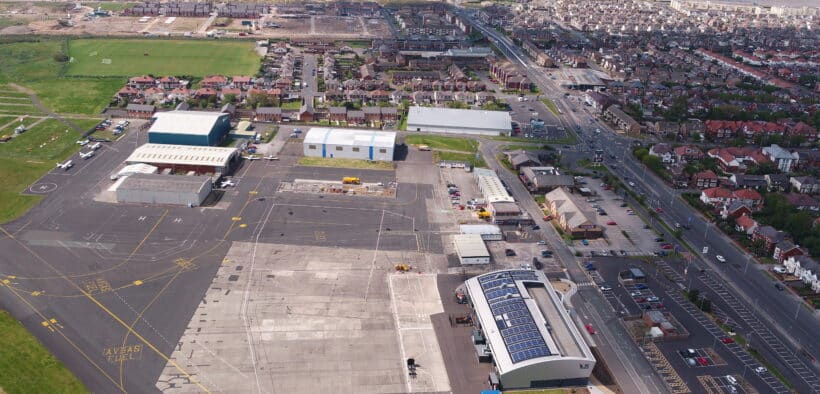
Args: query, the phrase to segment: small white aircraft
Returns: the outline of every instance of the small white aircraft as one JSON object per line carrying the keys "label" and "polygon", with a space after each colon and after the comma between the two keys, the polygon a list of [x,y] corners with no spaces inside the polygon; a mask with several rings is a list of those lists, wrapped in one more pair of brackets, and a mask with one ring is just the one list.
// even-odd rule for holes
{"label": "small white aircraft", "polygon": [[87,159],[95,155],[95,151],[91,150],[93,151],[85,152],[80,152],[80,157],[84,159]]}
{"label": "small white aircraft", "polygon": [[275,161],[280,159],[279,158],[274,156],[268,155],[270,156],[263,157],[267,160]]}
{"label": "small white aircraft", "polygon": [[65,170],[67,170],[73,166],[73,164],[71,160],[69,160],[64,163],[58,163],[56,164],[57,168],[61,168]]}
{"label": "small white aircraft", "polygon": [[234,186],[235,186],[235,183],[233,181],[229,180],[225,180],[221,182],[220,187],[223,188]]}
{"label": "small white aircraft", "polygon": [[245,159],[250,160],[259,160],[260,158],[259,156],[253,155],[248,155],[250,156],[246,156]]}
{"label": "small white aircraft", "polygon": [[100,142],[96,142],[95,144],[89,146],[90,149],[95,150],[99,149],[101,147],[101,143]]}
{"label": "small white aircraft", "polygon": [[88,144],[89,142],[89,140],[85,139],[87,140],[80,140],[76,141],[77,144],[81,146],[84,146]]}

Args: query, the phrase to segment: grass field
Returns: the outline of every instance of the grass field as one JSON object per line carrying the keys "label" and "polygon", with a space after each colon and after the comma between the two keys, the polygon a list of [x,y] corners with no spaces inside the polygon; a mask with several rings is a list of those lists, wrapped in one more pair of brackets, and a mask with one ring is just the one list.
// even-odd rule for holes
{"label": "grass field", "polygon": [[[132,76],[145,74],[162,75],[180,75],[203,76],[213,74],[236,75],[253,75],[258,71],[261,59],[254,50],[251,43],[242,42],[175,40],[134,40],[112,39],[82,39],[69,41],[69,56],[75,59],[69,65],[66,75],[73,76]],[[110,64],[103,64],[104,59],[110,60]]]}
{"label": "grass field", "polygon": [[70,373],[61,362],[56,359],[16,320],[4,311],[0,311],[0,330],[3,334],[4,346],[0,346],[0,388],[7,393],[31,393],[35,392],[48,393],[83,393],[87,392],[83,384]]}
{"label": "grass field", "polygon": [[139,3],[127,3],[113,2],[107,1],[105,2],[93,2],[81,3],[85,6],[91,7],[95,9],[99,7],[104,10],[116,12],[122,11],[128,8],[130,8]]}
{"label": "grass field", "polygon": [[29,83],[25,85],[35,90],[38,98],[44,106],[57,113],[64,113],[94,115],[98,115],[109,102],[115,92],[121,88],[127,81],[123,78],[67,78]]}
{"label": "grass field", "polygon": [[454,137],[448,137],[428,135],[414,135],[407,135],[406,142],[407,144],[418,145],[427,145],[432,149],[440,149],[464,152],[476,152],[478,148],[478,142],[474,140],[470,139]]}
{"label": "grass field", "polygon": [[327,167],[344,168],[382,170],[391,170],[395,168],[392,162],[371,161],[350,159],[332,158],[308,157],[302,157],[298,160],[298,164],[304,166]]}
{"label": "grass field", "polygon": [[542,99],[541,98],[541,102],[556,116],[560,116],[555,105],[550,99],[546,98]]}

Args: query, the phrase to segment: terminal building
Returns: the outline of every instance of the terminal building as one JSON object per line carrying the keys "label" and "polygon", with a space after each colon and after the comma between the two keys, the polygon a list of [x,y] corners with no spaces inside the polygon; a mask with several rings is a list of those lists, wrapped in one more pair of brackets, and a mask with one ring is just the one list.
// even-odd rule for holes
{"label": "terminal building", "polygon": [[306,133],[303,144],[304,156],[309,157],[336,158],[354,159],[376,161],[393,161],[395,148],[396,136],[395,132],[355,129],[312,128]]}
{"label": "terminal building", "polygon": [[230,114],[226,113],[191,111],[172,111],[156,113],[153,117],[154,121],[148,132],[148,143],[187,145],[212,146],[220,145],[230,130]]}
{"label": "terminal building", "polygon": [[240,159],[237,148],[162,144],[148,143],[135,149],[133,153],[126,159],[126,164],[144,163],[157,167],[160,172],[187,173],[192,171],[196,174],[225,174],[230,172]]}
{"label": "terminal building", "polygon": [[509,135],[512,128],[512,119],[507,111],[494,111],[413,106],[409,108],[407,126],[407,131],[482,135],[496,136],[504,134]]}
{"label": "terminal building", "polygon": [[487,345],[490,350],[502,389],[525,389],[551,387],[582,386],[587,384],[596,361],[587,343],[562,302],[561,296],[555,291],[543,272],[531,270],[502,270],[481,275],[467,280],[465,285]]}

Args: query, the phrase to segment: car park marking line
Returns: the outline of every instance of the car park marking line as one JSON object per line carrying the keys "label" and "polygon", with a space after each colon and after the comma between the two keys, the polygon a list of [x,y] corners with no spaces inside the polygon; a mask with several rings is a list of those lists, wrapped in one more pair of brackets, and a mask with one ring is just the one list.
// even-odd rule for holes
{"label": "car park marking line", "polygon": [[[58,278],[62,279],[77,290],[90,301],[108,315],[114,320],[129,331],[137,338],[168,363],[172,365],[183,375],[206,392],[211,393],[196,378],[187,372],[184,368],[164,354],[154,345],[139,333],[128,327],[120,317],[104,305],[91,294],[87,293],[83,288],[78,285],[68,276],[63,274],[53,265],[43,258],[33,250],[6,231],[2,226],[0,230],[13,240],[35,258],[41,262],[58,275]],[[166,210],[164,215],[155,225],[149,233],[135,249],[129,257],[133,256],[159,224],[168,211]],[[124,390],[122,386],[117,386]],[[122,264],[128,261],[126,260]]]}

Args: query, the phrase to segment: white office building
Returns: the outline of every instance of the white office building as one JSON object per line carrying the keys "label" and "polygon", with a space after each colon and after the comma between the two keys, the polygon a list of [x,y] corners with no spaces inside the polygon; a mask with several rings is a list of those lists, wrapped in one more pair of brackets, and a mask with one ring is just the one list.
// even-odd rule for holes
{"label": "white office building", "polygon": [[355,129],[315,128],[310,128],[306,134],[303,144],[304,156],[309,157],[338,158],[367,160],[374,161],[393,161],[394,155],[396,136],[395,132]]}
{"label": "white office building", "polygon": [[433,132],[438,133],[470,134],[496,136],[504,134],[510,134],[512,126],[512,121],[508,112],[502,111],[496,111],[461,109],[442,108],[413,106],[409,108],[407,127],[407,131]]}

